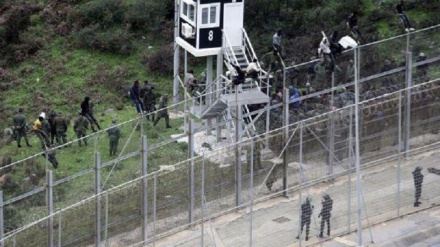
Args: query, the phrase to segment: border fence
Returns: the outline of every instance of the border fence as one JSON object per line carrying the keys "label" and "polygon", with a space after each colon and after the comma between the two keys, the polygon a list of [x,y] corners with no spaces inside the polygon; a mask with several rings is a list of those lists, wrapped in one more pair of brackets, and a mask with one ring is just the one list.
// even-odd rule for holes
{"label": "border fence", "polygon": [[[323,194],[331,195],[334,202],[331,219],[333,236],[349,233],[362,226],[367,226],[423,209],[440,202],[436,190],[436,176],[425,173],[421,206],[414,208],[414,183],[412,173],[416,167],[435,168],[439,159],[435,153],[439,145],[440,80],[440,58],[440,49],[434,45],[440,34],[436,26],[344,52],[338,59],[338,70],[334,73],[323,71],[307,74],[311,64],[321,67],[318,60],[284,69],[285,84],[303,86],[308,82],[315,88],[302,97],[303,107],[294,107],[281,103],[268,105],[253,113],[268,117],[255,120],[258,135],[229,138],[222,142],[210,142],[210,147],[201,144],[208,137],[199,135],[215,127],[221,129],[229,123],[246,126],[242,119],[224,119],[209,127],[202,126],[185,114],[185,133],[168,140],[161,140],[156,128],[141,118],[120,124],[123,134],[123,146],[117,158],[106,155],[99,142],[106,142],[105,130],[87,137],[90,145],[94,145],[94,152],[87,155],[79,153],[77,160],[65,161],[78,163],[78,170],[68,174],[50,170],[48,161],[43,173],[46,182],[42,185],[29,183],[27,193],[20,195],[0,196],[0,231],[3,246],[74,246],[90,244],[107,246],[156,244],[161,238],[183,229],[200,225],[200,231],[187,246],[207,245],[220,241],[225,246],[257,245],[256,240],[277,242],[281,246],[304,240],[295,238],[300,227],[301,206],[308,196],[314,205],[311,230],[314,235],[319,231],[317,216],[319,201]],[[276,218],[286,223],[262,229],[255,223],[274,222],[268,216],[254,211],[252,207],[271,198],[283,195],[291,198]],[[246,232],[235,232],[215,225],[211,219],[238,210],[250,229]],[[12,222],[17,213],[13,208],[27,207],[28,211],[21,227],[8,229],[6,222]],[[23,169],[34,157],[14,163],[0,169]],[[187,99],[176,107],[186,111],[198,99]],[[425,52],[427,59],[419,62],[415,54]],[[355,86],[359,86],[360,102],[356,104],[356,94]],[[362,219],[356,219],[357,207],[362,208]],[[302,244],[314,243],[326,240],[314,238]],[[356,173],[356,156],[361,169]],[[257,126],[272,126],[269,131]],[[57,154],[62,161],[63,152]],[[359,118],[356,123],[356,108]],[[285,97],[290,93],[285,89]],[[360,154],[356,155],[356,145]],[[356,183],[356,177],[362,181]]]}

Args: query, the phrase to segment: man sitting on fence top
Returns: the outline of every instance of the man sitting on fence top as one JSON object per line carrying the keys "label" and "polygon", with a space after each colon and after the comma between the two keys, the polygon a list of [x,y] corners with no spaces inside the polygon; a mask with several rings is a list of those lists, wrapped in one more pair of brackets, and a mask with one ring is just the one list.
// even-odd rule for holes
{"label": "man sitting on fence top", "polygon": [[234,85],[237,85],[245,83],[246,75],[245,71],[242,70],[240,66],[235,64],[231,62],[230,63],[235,70],[237,75],[235,76],[233,76],[233,80],[232,80]]}
{"label": "man sitting on fence top", "polygon": [[282,45],[281,44],[282,30],[278,30],[273,36],[272,41],[272,45],[274,50],[278,52],[280,55],[280,56],[284,57],[284,49]]}
{"label": "man sitting on fence top", "polygon": [[246,76],[250,77],[254,80],[258,80],[258,76],[259,76],[260,69],[257,62],[258,62],[256,58],[255,57],[251,63],[250,62],[246,70]]}

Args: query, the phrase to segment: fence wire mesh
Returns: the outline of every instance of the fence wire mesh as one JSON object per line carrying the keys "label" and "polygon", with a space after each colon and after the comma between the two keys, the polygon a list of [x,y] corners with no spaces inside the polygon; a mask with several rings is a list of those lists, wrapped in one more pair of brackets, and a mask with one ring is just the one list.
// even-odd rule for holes
{"label": "fence wire mesh", "polygon": [[[3,243],[7,246],[55,245],[68,246],[86,245],[100,240],[102,245],[117,246],[159,244],[163,237],[187,228],[193,229],[191,241],[179,242],[180,246],[212,245],[220,242],[225,246],[266,246],[270,245],[283,246],[299,242],[307,245],[327,240],[329,227],[331,237],[353,232],[358,227],[356,196],[361,193],[362,225],[367,226],[431,207],[439,202],[436,186],[440,172],[436,167],[440,158],[437,151],[440,103],[440,82],[431,78],[439,78],[439,50],[431,47],[438,29],[424,31],[361,47],[359,79],[361,87],[361,101],[359,105],[360,127],[359,135],[362,191],[356,192],[354,168],[355,160],[355,114],[353,86],[354,76],[354,55],[352,50],[343,53],[337,59],[338,67],[333,79],[318,60],[286,69],[287,84],[305,88],[301,107],[289,105],[287,122],[283,117],[284,108],[281,103],[271,102],[270,107],[260,109],[262,118],[255,120],[255,131],[242,131],[244,135],[238,138],[232,131],[238,122],[230,118],[219,120],[222,143],[213,136],[204,133],[216,131],[199,121],[193,121],[196,130],[193,136],[184,133],[165,140],[159,133],[167,127],[139,119],[119,125],[121,136],[115,155],[110,154],[108,132],[102,131],[88,137],[88,143],[94,147],[88,154],[78,153],[77,160],[66,160],[63,148],[57,151],[58,159],[78,164],[78,171],[54,172],[51,196],[47,196],[48,184],[27,181],[23,195],[6,194],[3,206],[6,234]],[[38,173],[42,179],[48,179],[43,167],[51,167],[40,155],[12,164],[25,172],[27,166],[30,174]],[[188,100],[176,107],[183,109],[193,104],[193,100]],[[48,200],[52,200],[54,214],[48,217]],[[228,214],[235,219],[226,225],[221,219]],[[29,208],[29,213],[24,216],[16,208]],[[407,45],[413,53],[407,65]],[[249,127],[250,120],[245,117],[242,125]],[[427,56],[426,60],[420,59],[422,51]],[[146,136],[147,142],[142,146],[142,136]],[[39,159],[38,165],[27,164]],[[282,128],[284,120],[289,125]],[[189,128],[185,120],[185,132]]]}

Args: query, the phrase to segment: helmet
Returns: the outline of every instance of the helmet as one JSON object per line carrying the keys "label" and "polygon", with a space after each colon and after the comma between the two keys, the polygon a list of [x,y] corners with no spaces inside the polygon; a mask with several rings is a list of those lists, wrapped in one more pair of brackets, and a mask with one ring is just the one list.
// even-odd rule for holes
{"label": "helmet", "polygon": [[45,120],[46,116],[45,112],[41,112],[39,116],[40,117],[44,118]]}

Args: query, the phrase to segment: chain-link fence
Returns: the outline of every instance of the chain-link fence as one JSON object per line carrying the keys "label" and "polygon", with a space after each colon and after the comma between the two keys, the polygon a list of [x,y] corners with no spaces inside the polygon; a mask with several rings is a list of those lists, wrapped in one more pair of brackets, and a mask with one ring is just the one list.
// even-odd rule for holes
{"label": "chain-link fence", "polygon": [[[440,49],[431,46],[438,27],[362,47],[357,50],[361,55],[356,58],[353,50],[345,52],[337,59],[338,66],[333,74],[319,60],[286,69],[287,83],[304,89],[300,106],[273,102],[251,113],[245,110],[243,120],[237,118],[238,113],[232,113],[235,119],[226,117],[212,122],[210,126],[185,115],[184,133],[165,140],[159,133],[165,126],[155,126],[141,118],[119,124],[121,135],[116,155],[110,154],[108,133],[104,130],[87,137],[89,148],[73,160],[60,149],[57,154],[58,161],[78,163],[78,170],[46,172],[51,166],[47,160],[42,164],[30,164],[36,159],[44,160],[39,154],[1,169],[14,167],[30,174],[22,194],[4,194],[2,208],[3,243],[8,246],[50,245],[75,246],[96,243],[106,246],[140,245],[159,242],[162,237],[186,228],[200,228],[185,245],[190,246],[220,242],[227,246],[241,246],[251,243],[256,246],[287,245],[309,237],[309,243],[326,240],[315,235],[327,235],[327,229],[321,231],[321,220],[331,228],[331,237],[354,231],[359,225],[366,226],[425,208],[438,201],[435,187],[437,170],[421,169],[425,177],[423,184],[413,180],[422,181],[415,167],[436,167],[437,157],[435,150],[438,146],[438,112],[440,108],[440,82],[431,78],[439,78]],[[354,84],[356,77],[360,87],[359,119],[357,132]],[[227,226],[212,219],[233,212],[238,218]],[[285,202],[271,209],[263,203],[281,195],[287,196]],[[195,100],[189,99],[174,108],[195,110]],[[357,203],[362,207],[362,222],[357,219]],[[354,174],[357,156],[361,165],[360,173]],[[361,180],[362,190],[357,190],[356,176]],[[204,134],[218,128],[218,136]],[[358,137],[360,157],[356,155],[356,137]],[[423,187],[420,199],[414,189]],[[406,62],[398,66],[392,65],[399,59]],[[302,224],[305,230],[296,239]],[[288,89],[281,92],[289,95]],[[66,145],[79,145],[75,142]]]}

